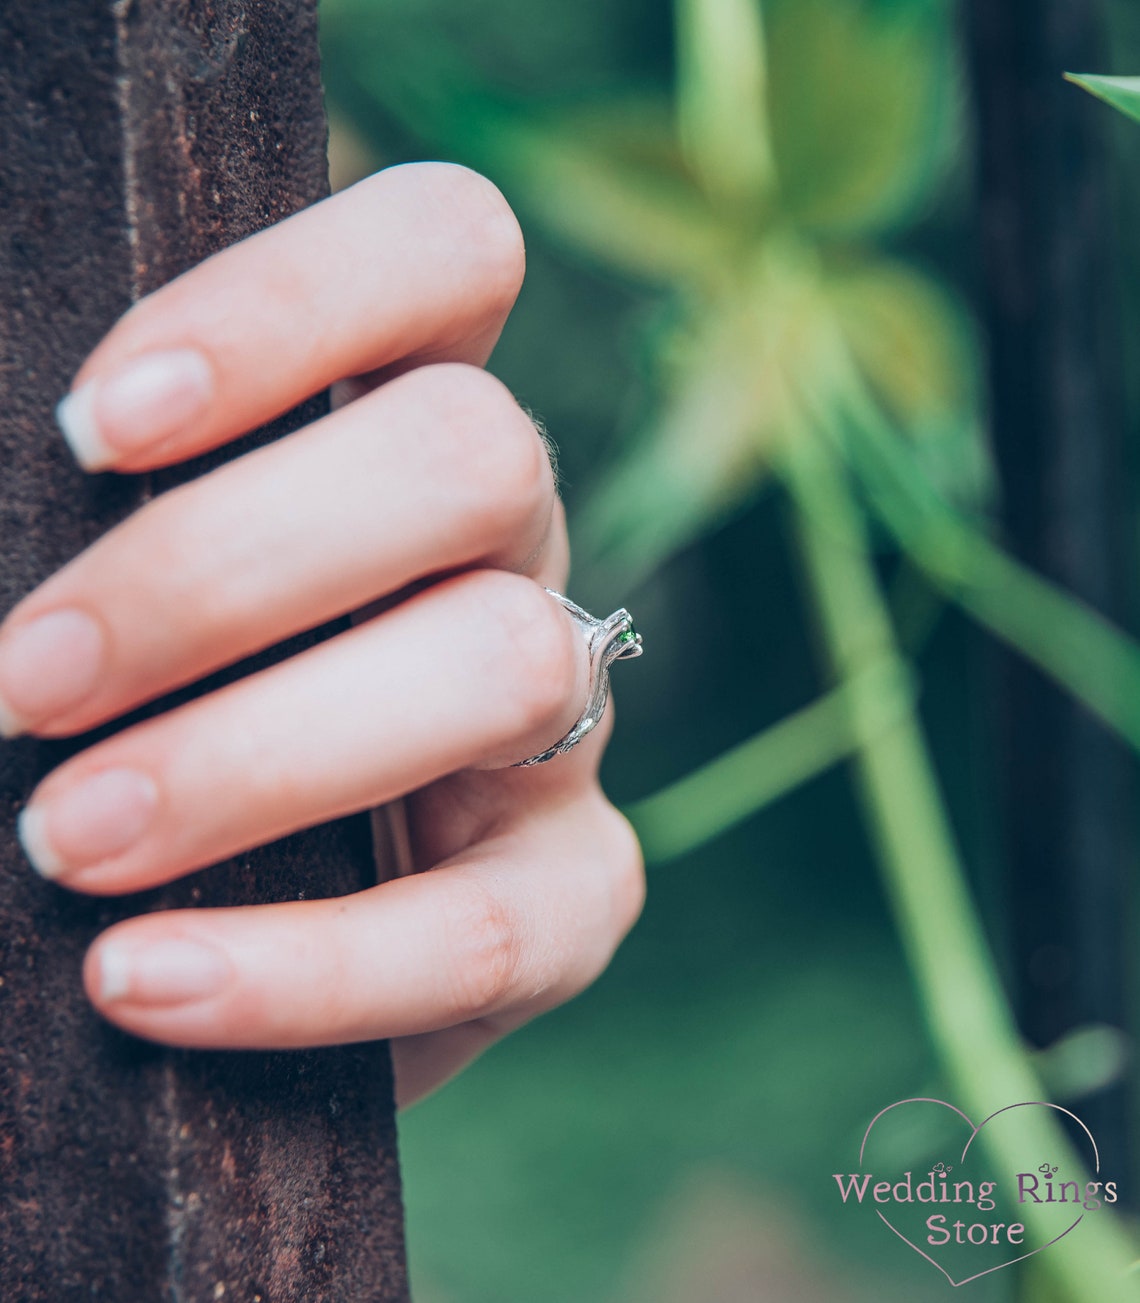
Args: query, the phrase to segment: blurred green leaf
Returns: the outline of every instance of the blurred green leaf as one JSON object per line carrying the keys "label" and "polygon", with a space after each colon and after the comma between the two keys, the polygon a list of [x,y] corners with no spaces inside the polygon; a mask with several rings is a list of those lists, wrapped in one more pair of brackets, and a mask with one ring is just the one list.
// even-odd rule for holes
{"label": "blurred green leaf", "polygon": [[956,120],[952,47],[941,15],[907,10],[873,13],[864,4],[829,0],[778,0],[768,8],[769,99],[773,145],[786,212],[811,230],[849,236],[876,233],[902,222],[926,196],[948,158]]}
{"label": "blurred green leaf", "polygon": [[627,275],[657,283],[703,280],[729,260],[734,238],[692,180],[675,139],[670,105],[665,100],[631,96],[623,102],[564,111],[558,118],[501,114],[484,134],[481,152],[491,171],[509,191],[557,237]]}
{"label": "blurred green leaf", "polygon": [[745,502],[763,484],[774,443],[806,427],[800,397],[816,385],[820,353],[837,321],[871,386],[912,439],[921,465],[952,498],[975,509],[987,499],[988,465],[974,419],[973,343],[965,317],[921,274],[848,246],[836,251],[834,237],[876,233],[901,218],[929,189],[952,135],[951,64],[941,20],[933,7],[871,7],[848,0],[724,0],[677,0],[677,103],[646,95],[605,96],[585,106],[537,109],[480,87],[447,41],[429,37],[396,68],[340,47],[361,89],[431,138],[445,141],[502,185],[510,199],[564,243],[625,276],[673,290],[681,323],[656,350],[662,396],[655,413],[574,517],[577,562],[620,565],[631,583]]}
{"label": "blurred green leaf", "polygon": [[894,428],[904,430],[917,468],[951,500],[977,513],[988,503],[992,488],[991,468],[976,410],[974,344],[967,317],[931,280],[903,265],[867,256],[829,268],[810,243],[776,232],[754,247],[751,262],[738,255],[735,284],[716,295],[706,314],[675,334],[670,348],[659,348],[665,394],[658,413],[573,519],[580,557],[589,565],[610,564],[632,583],[752,496],[768,472],[773,454],[784,440],[806,437],[828,407],[843,403],[848,383],[844,375],[829,378],[829,361],[835,349],[855,361],[854,388],[871,390],[891,414]]}
{"label": "blurred green leaf", "polygon": [[853,378],[849,387],[847,452],[875,510],[911,558],[947,596],[1062,685],[1136,749],[1140,750],[1140,646],[1091,607],[1019,563],[951,508],[908,453],[905,442]]}
{"label": "blurred green leaf", "polygon": [[908,434],[921,469],[949,500],[973,512],[989,506],[994,494],[994,472],[978,414],[977,351],[970,318],[948,293],[929,277],[901,263],[878,259],[840,268],[828,279],[828,293],[840,330],[863,377],[898,429]]}
{"label": "blurred green leaf", "polygon": [[1134,120],[1140,121],[1140,77],[1123,77],[1089,74],[1077,74],[1065,73],[1066,79],[1106,102]]}
{"label": "blurred green leaf", "polygon": [[1119,1081],[1130,1059],[1131,1045],[1129,1038],[1118,1028],[1105,1025],[1089,1025],[1073,1029],[1051,1045],[1033,1055],[1034,1065],[1049,1093],[1049,1098],[1056,1100],[1074,1100],[1093,1093]]}
{"label": "blurred green leaf", "polygon": [[772,149],[768,130],[766,54],[760,0],[676,0],[677,78],[678,121],[681,144],[692,167],[711,195],[733,200],[757,201],[770,189],[773,179]]}
{"label": "blurred green leaf", "polygon": [[753,263],[736,263],[737,284],[716,297],[703,313],[696,309],[660,350],[663,396],[657,413],[573,518],[580,558],[590,567],[608,563],[622,570],[626,584],[635,583],[670,555],[747,500],[766,476],[775,445],[799,425],[795,393],[802,376],[811,370],[815,336],[814,320],[821,310],[816,266],[809,252],[794,241],[769,240],[755,251]]}
{"label": "blurred green leaf", "polygon": [[829,278],[830,296],[842,333],[849,342],[856,361],[892,414],[906,428],[952,412],[959,413],[974,398],[972,342],[960,311],[944,291],[929,278],[902,264],[881,259],[840,268]]}
{"label": "blurred green leaf", "polygon": [[[609,564],[621,567],[628,585],[646,577],[661,562],[754,493],[766,470],[765,448],[782,405],[779,373],[772,359],[757,358],[752,369],[745,369],[740,339],[728,315],[706,321],[696,334],[674,344],[675,351],[685,354],[685,363],[668,382],[658,417],[607,474],[574,517],[573,533],[583,541],[581,561],[588,567]],[[758,405],[755,391],[768,389],[767,402]]]}

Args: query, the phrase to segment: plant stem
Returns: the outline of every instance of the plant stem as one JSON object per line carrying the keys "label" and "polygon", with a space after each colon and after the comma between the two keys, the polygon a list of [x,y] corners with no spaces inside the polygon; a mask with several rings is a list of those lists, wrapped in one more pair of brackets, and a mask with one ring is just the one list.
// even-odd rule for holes
{"label": "plant stem", "polygon": [[[868,731],[855,763],[859,793],[885,884],[936,1048],[958,1095],[957,1101],[977,1122],[1009,1104],[1046,1099],[1024,1051],[971,900],[919,722],[911,709],[889,730]],[[862,673],[869,664],[896,663],[901,674],[905,671],[870,557],[864,524],[847,485],[820,438],[801,438],[789,447],[783,467],[785,482],[795,504],[799,542],[811,596],[830,667],[839,679],[848,683],[857,717],[870,716],[878,707]],[[1136,1252],[1116,1218],[1103,1209],[1085,1221],[1065,1247],[1042,1256],[1040,1266],[1073,1303],[1092,1298],[1115,1300],[1136,1297],[1135,1288],[1122,1280]],[[996,1168],[1007,1175],[1022,1169],[1034,1152],[1055,1154],[1068,1172],[1083,1166],[1048,1109],[1028,1110],[1014,1150],[1002,1128],[986,1128],[981,1137]],[[1056,1232],[1031,1202],[1020,1210],[1027,1228],[1043,1243]]]}
{"label": "plant stem", "polygon": [[900,437],[887,427],[871,401],[849,384],[844,407],[851,421],[848,451],[880,519],[894,535],[912,562],[926,573],[931,583],[999,638],[1008,643],[1081,701],[1131,746],[1140,751],[1140,646],[1096,611],[1015,560],[945,503],[915,468]]}
{"label": "plant stem", "polygon": [[[685,776],[625,809],[637,832],[648,861],[658,863],[688,853],[844,759],[870,738],[859,729],[852,708],[853,687],[846,683]],[[899,679],[896,664],[863,671],[863,678],[871,678],[866,695],[876,703],[875,730],[889,727],[912,705],[914,690],[909,678]]]}

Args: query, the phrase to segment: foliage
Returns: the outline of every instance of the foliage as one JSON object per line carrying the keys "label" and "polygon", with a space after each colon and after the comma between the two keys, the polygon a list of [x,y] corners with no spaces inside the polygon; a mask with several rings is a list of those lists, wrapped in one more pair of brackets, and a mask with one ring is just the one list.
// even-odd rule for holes
{"label": "foliage", "polygon": [[1136,121],[1140,121],[1140,77],[1119,77],[1089,74],[1066,74],[1067,79],[1108,103]]}
{"label": "foliage", "polygon": [[[934,202],[959,130],[956,80],[946,16],[940,5],[871,5],[842,0],[676,0],[676,79],[672,95],[650,86],[599,93],[584,102],[540,102],[491,90],[444,41],[398,63],[354,63],[354,94],[493,176],[573,256],[659,290],[669,300],[652,337],[655,407],[581,505],[572,526],[587,586],[627,588],[773,484],[788,502],[826,689],[819,700],[629,810],[653,860],[685,855],[836,762],[851,758],[864,816],[934,1041],[963,1107],[985,1115],[995,1100],[1045,1097],[1020,1041],[972,903],[915,706],[916,673],[898,636],[873,552],[884,536],[939,595],[1028,657],[1140,750],[1140,649],[1098,615],[1017,563],[993,539],[986,519],[995,491],[978,413],[975,339],[968,315],[940,282],[892,249],[909,224]],[[1116,1223],[1102,1217],[1072,1253],[1042,1263],[1059,1298],[1116,1297],[1117,1278],[1135,1252]],[[1083,76],[1072,80],[1140,120],[1140,79]],[[353,0],[326,0],[326,10],[368,22]],[[1041,1142],[1061,1154],[1065,1140],[1047,1127]]]}

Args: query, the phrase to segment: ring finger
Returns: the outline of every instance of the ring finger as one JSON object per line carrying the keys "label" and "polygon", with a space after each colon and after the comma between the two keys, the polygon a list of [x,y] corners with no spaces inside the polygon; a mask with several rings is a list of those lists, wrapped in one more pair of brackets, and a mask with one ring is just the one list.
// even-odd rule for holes
{"label": "ring finger", "polygon": [[75,889],[102,894],[139,890],[307,826],[390,800],[467,766],[506,764],[542,750],[569,729],[585,700],[589,666],[585,644],[567,615],[533,580],[495,570],[478,570],[438,583],[390,611],[280,664],[102,742],[57,769],[39,786],[22,817],[21,835],[36,868]]}

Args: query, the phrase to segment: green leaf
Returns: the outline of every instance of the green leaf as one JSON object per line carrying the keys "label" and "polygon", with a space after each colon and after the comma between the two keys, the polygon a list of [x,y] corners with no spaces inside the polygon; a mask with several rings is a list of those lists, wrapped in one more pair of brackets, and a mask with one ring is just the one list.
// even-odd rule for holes
{"label": "green leaf", "polygon": [[757,200],[769,190],[773,179],[773,161],[768,129],[765,41],[759,0],[676,0],[678,121],[682,145],[692,167],[711,195],[732,199]]}
{"label": "green leaf", "polygon": [[1134,120],[1140,122],[1140,77],[1125,77],[1088,74],[1065,73],[1065,79],[1080,87],[1109,104]]}
{"label": "green leaf", "polygon": [[487,118],[479,140],[478,159],[506,189],[509,198],[533,214],[553,235],[624,274],[660,284],[701,281],[730,258],[732,235],[691,179],[674,137],[669,106],[661,100],[631,98],[546,119],[503,113]]}
{"label": "green leaf", "polygon": [[1071,1101],[1103,1089],[1120,1080],[1130,1060],[1130,1039],[1118,1028],[1101,1024],[1095,1024],[1074,1028],[1048,1047],[1033,1054],[1034,1065],[1047,1089],[1049,1099]]}
{"label": "green leaf", "polygon": [[1070,692],[1135,749],[1140,750],[1140,646],[1093,608],[1021,564],[960,516],[943,500],[907,451],[906,444],[870,400],[858,403],[853,385],[848,415],[854,433],[846,445],[879,517],[936,586],[997,637],[1009,644]]}
{"label": "green leaf", "polygon": [[362,52],[349,40],[352,24],[325,24],[324,49],[341,70],[339,87],[351,86],[365,110],[391,114],[447,156],[456,157],[492,177],[525,217],[539,221],[559,240],[628,276],[660,284],[700,277],[712,263],[722,262],[731,235],[696,184],[678,146],[672,103],[664,97],[633,94],[558,110],[517,103],[497,94],[474,78],[453,49],[424,35],[419,43],[406,41],[398,64],[376,57],[371,40]]}
{"label": "green leaf", "polygon": [[[702,323],[698,332],[674,339],[672,372],[658,416],[641,432],[622,461],[612,469],[571,522],[578,563],[588,569],[620,567],[626,586],[636,583],[666,558],[737,507],[756,487],[766,472],[765,446],[770,437],[774,413],[782,408],[779,376],[761,358],[752,363],[739,332],[737,318],[726,313]],[[757,390],[771,389],[770,402],[757,401]]]}
{"label": "green leaf", "polygon": [[676,330],[659,352],[664,364],[664,395],[657,417],[636,437],[624,459],[612,470],[574,519],[576,557],[590,566],[621,567],[627,586],[745,503],[763,481],[777,444],[801,428],[799,391],[813,383],[815,353],[820,329],[831,324],[818,282],[816,265],[794,241],[773,238],[731,268],[737,279],[732,291],[722,290],[707,307],[689,304],[689,328]]}
{"label": "green leaf", "polygon": [[979,348],[970,316],[944,289],[923,273],[894,261],[877,259],[838,268],[827,278],[827,292],[851,354],[870,387],[895,424],[913,439],[914,452],[924,472],[947,498],[974,513],[985,509],[994,497],[994,471],[978,413],[978,378]]}
{"label": "green leaf", "polygon": [[875,233],[900,223],[927,197],[951,153],[957,106],[950,39],[941,18],[905,10],[877,14],[850,0],[779,0],[770,4],[768,25],[769,101],[773,145],[784,205],[808,229],[842,235]]}

